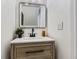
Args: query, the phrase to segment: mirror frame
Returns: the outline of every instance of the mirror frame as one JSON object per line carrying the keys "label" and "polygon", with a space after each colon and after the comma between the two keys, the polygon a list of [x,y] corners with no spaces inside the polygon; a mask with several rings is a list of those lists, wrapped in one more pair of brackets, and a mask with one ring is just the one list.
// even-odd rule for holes
{"label": "mirror frame", "polygon": [[[19,2],[19,6],[18,10],[19,8],[18,12],[19,18],[18,17],[19,23],[19,27],[22,28],[46,28],[47,26],[47,8],[45,4],[32,3],[24,2]],[[20,15],[21,17],[20,12],[20,4],[28,4],[34,5],[45,6],[45,27],[40,27],[34,26],[36,27],[32,26],[34,27],[30,26],[31,27],[25,26],[21,26],[21,22]],[[28,6],[29,5],[27,5],[27,6]]]}

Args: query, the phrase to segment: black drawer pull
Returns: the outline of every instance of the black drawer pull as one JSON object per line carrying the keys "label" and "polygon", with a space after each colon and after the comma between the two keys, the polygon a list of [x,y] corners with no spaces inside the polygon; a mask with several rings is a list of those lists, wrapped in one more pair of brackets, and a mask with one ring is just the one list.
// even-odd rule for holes
{"label": "black drawer pull", "polygon": [[31,51],[25,52],[26,54],[33,53],[37,53],[44,52],[44,50],[39,50],[35,51]]}

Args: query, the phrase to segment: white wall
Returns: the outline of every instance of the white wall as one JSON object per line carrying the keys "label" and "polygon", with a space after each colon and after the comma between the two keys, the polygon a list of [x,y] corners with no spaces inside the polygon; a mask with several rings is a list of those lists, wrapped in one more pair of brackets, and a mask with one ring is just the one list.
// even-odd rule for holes
{"label": "white wall", "polygon": [[[75,18],[76,14],[75,11],[77,10],[75,9],[74,9],[76,5],[74,5],[76,1],[74,0],[48,0],[47,4],[48,2],[48,35],[53,38],[55,38],[56,44],[57,58],[60,59],[76,59],[76,49],[75,51],[76,45],[76,22],[75,24],[76,20],[76,16]],[[58,30],[58,25],[59,21],[63,21],[64,25],[64,26],[63,30]]]}
{"label": "white wall", "polygon": [[9,57],[9,53],[10,49],[9,51],[10,43],[10,42],[12,39],[13,32],[15,28],[15,2],[17,1],[13,0],[2,0],[1,3],[1,18],[2,16],[1,21],[1,33],[2,31],[1,36],[1,59],[8,59]]}

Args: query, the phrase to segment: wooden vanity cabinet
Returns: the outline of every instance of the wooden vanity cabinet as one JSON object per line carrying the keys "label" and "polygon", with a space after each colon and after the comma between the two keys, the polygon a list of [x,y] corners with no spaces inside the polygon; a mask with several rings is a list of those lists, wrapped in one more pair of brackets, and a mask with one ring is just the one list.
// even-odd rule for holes
{"label": "wooden vanity cabinet", "polygon": [[11,44],[11,59],[55,59],[55,42],[54,41],[52,42],[44,42],[40,43],[42,42],[38,43],[23,43]]}

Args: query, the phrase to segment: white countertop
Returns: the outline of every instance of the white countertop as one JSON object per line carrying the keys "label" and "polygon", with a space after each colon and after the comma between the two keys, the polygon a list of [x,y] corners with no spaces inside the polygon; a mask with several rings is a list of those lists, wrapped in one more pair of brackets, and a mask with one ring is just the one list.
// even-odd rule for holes
{"label": "white countertop", "polygon": [[17,43],[26,43],[39,42],[47,42],[54,41],[54,39],[47,37],[38,37],[40,38],[36,37],[25,37],[21,38],[17,38],[11,41],[12,44]]}

